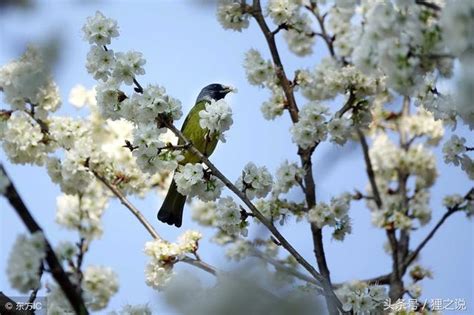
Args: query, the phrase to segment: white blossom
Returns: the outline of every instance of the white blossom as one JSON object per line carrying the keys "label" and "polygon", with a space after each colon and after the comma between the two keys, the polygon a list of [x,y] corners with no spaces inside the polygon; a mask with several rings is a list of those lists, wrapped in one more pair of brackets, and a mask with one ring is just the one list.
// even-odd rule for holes
{"label": "white blossom", "polygon": [[295,0],[269,0],[267,10],[269,15],[273,20],[276,25],[280,25],[285,23],[287,24],[291,24],[296,15],[299,8],[299,3]]}
{"label": "white blossom", "polygon": [[249,83],[253,85],[263,86],[265,82],[272,78],[274,74],[274,71],[272,63],[263,59],[259,51],[255,49],[250,49],[245,55],[244,66]]}
{"label": "white blossom", "polygon": [[120,106],[120,102],[123,94],[124,93],[120,91],[118,82],[114,80],[107,80],[109,81],[99,83],[96,89],[96,96],[97,104],[99,108],[101,115],[105,118],[109,118],[115,120],[121,119]]}
{"label": "white blossom", "polygon": [[216,225],[221,229],[228,235],[237,235],[239,234],[246,235],[247,231],[241,222],[241,212],[239,206],[235,203],[231,197],[223,197],[225,198],[220,198],[216,205],[217,216],[216,221]]}
{"label": "white blossom", "polygon": [[85,270],[83,274],[82,287],[84,291],[86,305],[93,310],[100,310],[106,308],[111,298],[119,290],[119,285],[117,275],[111,268],[100,266],[88,266]]}
{"label": "white blossom", "polygon": [[177,186],[178,192],[184,195],[189,195],[195,187],[198,184],[204,181],[203,177],[204,175],[204,171],[202,165],[198,163],[194,164],[188,163],[181,169],[176,172],[174,178]]}
{"label": "white blossom", "polygon": [[460,164],[461,160],[462,159],[460,155],[465,152],[467,151],[465,144],[466,143],[466,139],[462,137],[460,137],[456,135],[452,135],[450,139],[443,145],[443,149],[444,161],[447,163],[451,163],[457,166]]}
{"label": "white blossom", "polygon": [[115,65],[113,69],[112,75],[117,82],[123,82],[128,85],[132,85],[136,75],[141,75],[145,74],[145,70],[142,66],[146,63],[145,59],[142,57],[142,53],[134,51],[129,51],[125,53],[120,52],[115,54],[116,60]]}
{"label": "white blossom", "polygon": [[145,278],[146,284],[158,290],[162,290],[167,284],[173,275],[173,264],[180,259],[187,253],[194,253],[198,247],[198,242],[202,236],[199,232],[193,231],[187,231],[180,236],[177,243],[172,243],[159,239],[147,242],[144,250],[145,254],[151,258],[145,269]]}
{"label": "white blossom", "polygon": [[32,163],[30,164],[44,165],[47,153],[53,148],[45,141],[43,141],[44,137],[40,125],[25,112],[21,111],[15,111],[8,120],[4,131],[3,148],[6,154],[11,161],[15,163],[23,164]]}
{"label": "white blossom", "polygon": [[87,55],[86,66],[87,71],[97,80],[107,81],[111,74],[111,72],[115,65],[115,56],[113,50],[104,50],[104,48],[96,45],[92,45]]}
{"label": "white blossom", "polygon": [[277,195],[288,192],[293,186],[297,185],[298,181],[302,181],[302,178],[306,172],[295,163],[291,163],[287,161],[283,162],[276,172],[276,178],[275,182],[273,186],[273,194]]}
{"label": "white blossom", "polygon": [[179,247],[182,252],[186,252],[191,253],[196,252],[198,248],[198,241],[202,238],[202,234],[201,233],[196,231],[189,230],[179,236],[178,243]]}
{"label": "white blossom", "polygon": [[240,1],[234,0],[219,0],[217,10],[217,16],[218,20],[224,29],[231,29],[239,32],[249,26],[249,18],[248,14],[242,11],[242,6]]}
{"label": "white blossom", "polygon": [[192,220],[203,226],[216,226],[216,202],[204,202],[198,199],[193,201],[191,205],[192,214]]}
{"label": "white blossom", "polygon": [[83,85],[77,84],[70,91],[68,101],[74,106],[78,108],[80,108],[86,106],[92,106],[96,104],[96,93],[94,88],[89,90],[84,87]]}
{"label": "white blossom", "polygon": [[46,255],[45,252],[45,240],[43,234],[40,232],[34,232],[31,236],[19,235],[14,244],[7,263],[7,275],[11,286],[22,293],[27,293],[31,290],[36,289],[40,287],[40,270],[42,262]]}
{"label": "white blossom", "polygon": [[328,115],[328,108],[316,102],[311,102],[304,106],[299,113],[300,117],[299,121],[292,126],[291,130],[293,141],[299,146],[304,149],[314,146],[317,143],[325,140],[327,136],[326,116]]}
{"label": "white blossom", "polygon": [[298,16],[292,21],[292,25],[288,30],[284,32],[284,37],[287,43],[290,50],[294,53],[299,56],[305,56],[314,53],[312,48],[316,40],[316,37],[311,27],[311,20],[307,14],[303,14]]}
{"label": "white blossom", "polygon": [[107,45],[111,43],[111,38],[116,37],[119,35],[117,23],[115,20],[107,18],[100,12],[96,10],[95,16],[88,17],[86,23],[83,27],[82,30],[84,34],[84,39],[88,41],[91,44],[96,44],[100,46]]}
{"label": "white blossom", "polygon": [[199,123],[202,128],[208,129],[211,135],[215,134],[219,135],[221,140],[225,143],[225,138],[223,134],[225,131],[229,130],[233,122],[232,117],[232,110],[230,106],[222,99],[217,101],[213,100],[205,105],[205,110],[201,110],[199,113],[200,118]]}
{"label": "white blossom", "polygon": [[330,135],[331,136],[330,141],[341,145],[345,143],[350,135],[351,121],[350,119],[343,117],[339,118],[334,118],[328,122],[327,128]]}
{"label": "white blossom", "polygon": [[272,89],[272,93],[269,100],[262,103],[261,110],[264,118],[268,120],[272,120],[279,116],[283,115],[286,105],[286,98],[282,89]]}
{"label": "white blossom", "polygon": [[273,180],[271,175],[265,166],[261,167],[257,167],[253,162],[249,162],[244,168],[241,175],[236,182],[236,186],[241,190],[245,192],[247,196],[251,199],[256,198],[264,198],[270,191],[272,187]]}
{"label": "white blossom", "polygon": [[17,60],[13,60],[0,68],[0,90],[3,91],[5,102],[13,108],[22,110],[26,109],[27,104],[35,109],[35,116],[44,119],[49,113],[57,110],[61,104],[58,88],[51,77],[49,69],[43,60],[43,57],[39,49],[30,45],[23,55]]}
{"label": "white blossom", "polygon": [[385,290],[384,286],[377,286],[379,285],[370,286],[363,282],[355,281],[353,282],[345,284],[334,292],[340,299],[343,304],[343,310],[347,312],[352,311],[356,314],[381,313],[383,309],[383,302],[389,298]]}

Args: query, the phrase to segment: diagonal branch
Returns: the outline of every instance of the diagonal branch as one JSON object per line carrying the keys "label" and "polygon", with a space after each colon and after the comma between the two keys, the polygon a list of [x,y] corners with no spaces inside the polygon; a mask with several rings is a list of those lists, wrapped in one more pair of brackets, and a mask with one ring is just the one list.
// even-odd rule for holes
{"label": "diagonal branch", "polygon": [[116,186],[108,182],[104,177],[100,175],[95,171],[91,170],[91,171],[95,176],[98,179],[117,197],[124,206],[132,212],[132,213],[140,222],[154,239],[162,239],[162,238],[153,227],[146,219],[142,214],[125,196]]}
{"label": "diagonal branch", "polygon": [[[417,257],[421,251],[426,245],[433,237],[438,230],[449,217],[453,214],[462,210],[461,204],[458,204],[453,207],[448,209],[433,228],[423,240],[416,248],[407,258],[402,267],[404,271]],[[471,201],[474,196],[474,188],[471,188],[467,194],[465,195],[464,200]]]}
{"label": "diagonal branch", "polygon": [[[80,293],[80,289],[73,284],[64,270],[61,264],[56,256],[48,239],[44,236],[45,241],[46,261],[47,262],[52,275],[58,284],[77,315],[84,315],[89,314],[84,302]],[[15,210],[25,225],[31,233],[40,232],[44,235],[43,231],[31,214],[20,196],[14,185],[10,179],[10,184],[7,188],[5,195],[11,205]],[[8,177],[3,167],[0,164],[0,172],[2,171]]]}
{"label": "diagonal branch", "polygon": [[[154,228],[146,219],[143,215],[126,197],[116,186],[108,182],[104,177],[100,175],[96,172],[91,170],[92,173],[118,198],[121,202],[138,220],[142,224],[152,237],[154,239],[159,240],[163,240],[163,239]],[[217,269],[214,267],[204,262],[199,259],[195,259],[188,256],[186,256],[178,260],[191,265],[192,265],[213,275],[217,275]]]}
{"label": "diagonal branch", "polygon": [[[255,206],[242,191],[241,191],[224,175],[217,168],[209,159],[198,150],[192,144],[183,134],[180,130],[176,128],[173,124],[167,121],[163,121],[164,125],[174,133],[180,140],[189,145],[188,149],[192,154],[196,156],[212,171],[213,175],[220,179],[228,189],[229,189],[246,205],[257,219],[268,229],[279,242],[298,262],[301,265],[318,281],[322,283],[325,281],[324,277],[307,261],[306,261],[276,228]],[[331,290],[328,294],[335,298],[335,294]]]}

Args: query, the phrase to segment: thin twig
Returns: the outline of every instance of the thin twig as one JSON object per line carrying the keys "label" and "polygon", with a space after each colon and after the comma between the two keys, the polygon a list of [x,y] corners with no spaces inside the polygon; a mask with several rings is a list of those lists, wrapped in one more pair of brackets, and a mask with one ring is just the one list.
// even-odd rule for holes
{"label": "thin twig", "polygon": [[91,170],[95,177],[101,181],[121,202],[126,208],[130,210],[145,228],[154,239],[162,239],[162,238],[153,227],[146,219],[142,214],[125,196],[118,188],[107,181],[104,177],[100,175],[95,171]]}
{"label": "thin twig", "polygon": [[[142,214],[125,196],[117,187],[111,184],[103,177],[96,172],[92,171],[95,176],[117,197],[126,208],[130,210],[149,233],[153,239],[160,240],[164,240]],[[214,267],[204,262],[199,259],[195,259],[188,256],[185,257],[177,261],[181,261],[187,263],[205,271],[214,275],[218,274],[217,273],[217,269]]]}

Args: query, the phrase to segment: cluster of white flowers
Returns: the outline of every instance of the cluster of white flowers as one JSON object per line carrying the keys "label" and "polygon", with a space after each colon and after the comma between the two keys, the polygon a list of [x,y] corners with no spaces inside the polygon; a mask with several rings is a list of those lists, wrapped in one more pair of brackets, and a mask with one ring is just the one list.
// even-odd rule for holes
{"label": "cluster of white flowers", "polygon": [[[367,200],[367,205],[372,211],[372,221],[374,225],[383,228],[390,226],[403,229],[411,229],[413,225],[412,219],[418,219],[421,225],[427,224],[431,217],[431,210],[429,206],[429,188],[433,185],[437,175],[437,170],[434,155],[427,150],[422,143],[415,145],[411,145],[408,149],[399,148],[391,141],[386,133],[381,133],[375,139],[372,147],[369,152],[373,166],[380,195],[383,201],[383,208],[379,210],[373,200]],[[398,179],[400,173],[415,177],[414,185],[414,192],[408,203],[408,210],[404,203],[404,197],[399,194],[395,194],[391,192],[391,184]],[[369,194],[372,194],[371,188],[368,188]]]}
{"label": "cluster of white flowers", "polygon": [[107,45],[111,43],[111,38],[116,37],[119,35],[117,22],[115,20],[107,18],[100,12],[96,10],[95,16],[87,18],[86,24],[83,26],[82,30],[84,35],[84,39],[86,40],[91,44],[96,44],[100,46]]}
{"label": "cluster of white flowers", "polygon": [[357,32],[361,29],[350,22],[355,12],[355,1],[336,1],[335,5],[330,10],[328,14],[328,29],[334,37],[333,44],[335,52],[338,56],[345,57],[349,57],[351,54],[356,43],[354,39],[358,37]]}
{"label": "cluster of white flowers", "polygon": [[444,197],[443,200],[443,205],[448,208],[453,208],[457,206],[458,206],[464,202],[464,197],[459,194],[452,194],[454,195],[449,195]]}
{"label": "cluster of white flowers", "polygon": [[108,304],[111,297],[119,290],[119,285],[117,275],[111,268],[100,266],[88,266],[83,274],[82,287],[86,305],[92,310],[100,310],[105,308]]}
{"label": "cluster of white flowers", "polygon": [[323,100],[335,98],[339,94],[344,94],[350,89],[354,95],[359,97],[370,96],[385,90],[385,78],[376,73],[368,75],[363,73],[355,67],[351,65],[343,65],[332,58],[326,57],[315,67],[313,71],[300,71],[298,75],[298,84],[301,86],[303,95],[310,100]]}
{"label": "cluster of white flowers", "polygon": [[424,108],[432,113],[435,119],[442,120],[445,124],[452,125],[456,126],[456,115],[457,117],[456,109],[453,105],[454,101],[451,95],[447,93],[441,93],[436,90],[436,78],[432,75],[427,75],[425,78],[424,84],[420,86],[415,101],[415,105],[424,107]]}
{"label": "cluster of white flowers", "polygon": [[177,186],[178,192],[184,195],[191,196],[196,196],[203,201],[214,201],[220,196],[223,186],[224,186],[222,182],[214,176],[205,172],[202,165],[198,163],[194,164],[188,163],[176,171],[174,178]]}
{"label": "cluster of white flowers", "polygon": [[271,190],[273,182],[272,176],[269,172],[265,166],[261,167],[257,167],[253,162],[249,162],[242,171],[242,175],[237,179],[236,184],[237,188],[246,193],[246,195],[251,199],[256,198],[264,198]]}
{"label": "cluster of white flowers", "polygon": [[165,128],[159,129],[153,124],[138,125],[140,126],[134,130],[134,138],[133,143],[139,147],[131,152],[135,158],[138,166],[142,171],[150,174],[154,174],[163,170],[172,171],[178,166],[178,162],[184,158],[179,150],[167,149],[164,142],[162,140],[166,130]]}
{"label": "cluster of white flowers", "polygon": [[284,37],[287,43],[290,50],[294,53],[299,56],[305,56],[309,55],[313,53],[313,47],[316,40],[316,36],[311,27],[312,22],[310,18],[307,14],[300,14],[293,19],[292,23],[284,33]]}
{"label": "cluster of white flowers", "polygon": [[111,74],[112,70],[115,65],[115,58],[113,50],[104,50],[104,48],[100,46],[93,45],[87,55],[86,66],[87,71],[92,75],[94,79],[98,80],[107,81]]}
{"label": "cluster of white flowers", "polygon": [[244,66],[249,83],[253,85],[262,86],[268,81],[273,79],[274,75],[274,71],[273,66],[271,62],[263,59],[259,51],[255,49],[250,49],[245,55]]}
{"label": "cluster of white flowers", "polygon": [[191,207],[192,213],[192,219],[202,226],[216,226],[217,215],[216,208],[216,202],[204,202],[198,199],[192,201]]}
{"label": "cluster of white flowers", "polygon": [[69,103],[78,108],[81,108],[85,106],[93,106],[96,104],[95,100],[96,98],[96,94],[95,89],[88,89],[82,85],[80,84],[76,84],[70,91],[68,99]]}
{"label": "cluster of white flowers", "polygon": [[[439,28],[433,26],[433,15],[427,10],[415,4],[406,5],[401,3],[395,5],[391,2],[372,2],[365,7],[364,24],[363,29],[352,54],[352,60],[357,67],[367,73],[373,73],[381,70],[386,76],[388,86],[403,95],[412,95],[423,81],[423,75],[433,69],[437,63],[423,57],[424,54],[443,53],[443,46],[440,39],[441,32]],[[444,70],[440,74],[446,74]]]}
{"label": "cluster of white flowers", "polygon": [[344,240],[346,234],[350,234],[352,230],[351,221],[348,212],[350,207],[351,195],[347,193],[345,193],[337,197],[332,197],[330,204],[324,202],[320,202],[308,211],[308,220],[319,228],[323,228],[325,226],[329,226],[334,227],[333,238],[340,241]]}
{"label": "cluster of white flowers", "polygon": [[390,140],[387,134],[383,133],[375,138],[369,153],[372,161],[374,170],[378,176],[380,180],[391,181],[397,178],[397,171],[399,171],[416,176],[416,186],[417,190],[428,188],[432,186],[438,174],[434,155],[421,143],[410,146],[407,150],[400,149]]}
{"label": "cluster of white flowers", "polygon": [[134,81],[136,75],[142,75],[146,73],[142,66],[146,63],[145,59],[142,57],[142,53],[134,51],[129,51],[125,53],[120,52],[115,54],[116,60],[115,64],[113,69],[112,76],[116,82],[120,83],[122,82],[128,85],[133,85]]}
{"label": "cluster of white flowers", "polygon": [[[278,199],[264,200],[266,199],[259,199],[254,203],[257,208],[268,220],[275,221],[279,221],[280,226],[281,224],[282,226],[289,217],[290,211],[287,206]],[[254,219],[257,224],[262,223],[258,219]]]}
{"label": "cluster of white flowers", "polygon": [[[110,34],[105,41],[110,44],[111,38],[118,35],[116,22],[103,16],[99,11],[95,16],[88,19],[86,24],[83,28],[86,39],[92,44],[87,61],[87,69],[97,80],[102,80],[96,88],[96,95],[98,107],[103,118],[115,120],[126,119],[134,124],[133,155],[140,170],[151,175],[159,173],[170,172],[174,170],[182,158],[181,151],[166,147],[162,139],[166,129],[156,129],[156,121],[158,117],[175,120],[179,119],[182,115],[181,105],[180,101],[168,95],[163,87],[156,85],[149,85],[143,88],[136,82],[136,76],[145,74],[144,66],[145,60],[140,52],[133,51],[125,52],[114,52],[106,47],[101,36],[90,35],[98,33],[104,36],[101,32]],[[137,93],[127,96],[121,89],[121,83],[128,85],[136,84],[134,89]],[[229,117],[220,121],[220,128],[229,122]]]}
{"label": "cluster of white flowers", "polygon": [[172,243],[159,239],[145,243],[144,253],[151,258],[145,269],[145,280],[147,285],[159,290],[163,289],[172,277],[173,273],[173,265],[187,253],[195,253],[198,248],[198,242],[202,237],[201,233],[194,231],[187,231],[180,236],[177,243]]}
{"label": "cluster of white flowers", "polygon": [[352,121],[348,118],[344,117],[338,118],[336,117],[329,121],[327,125],[328,131],[331,137],[329,141],[342,145],[347,141],[351,134]]}
{"label": "cluster of white flowers", "polygon": [[45,248],[45,240],[42,232],[36,232],[30,235],[32,236],[20,235],[18,236],[14,244],[7,263],[7,275],[11,286],[22,293],[27,293],[31,290],[36,289],[40,287],[40,269],[42,265],[42,260],[46,257]]}
{"label": "cluster of white flowers", "polygon": [[117,312],[117,311],[110,312],[108,315],[152,315],[152,311],[149,306],[150,305],[144,304],[146,305],[131,305],[127,304],[126,306],[125,304],[121,310]]}
{"label": "cluster of white flowers", "polygon": [[417,111],[411,115],[403,117],[399,123],[399,128],[412,138],[418,138],[423,136],[428,138],[427,143],[431,145],[437,145],[440,141],[444,135],[444,131],[443,122],[439,120],[435,120],[434,116],[431,112],[427,111],[424,107],[420,106]]}
{"label": "cluster of white flowers", "polygon": [[299,114],[299,121],[292,126],[291,131],[293,141],[300,147],[304,149],[309,148],[322,141],[326,140],[328,131],[326,123],[326,117],[328,114],[328,108],[325,106],[317,102],[310,102],[302,108]]}
{"label": "cluster of white flowers", "polygon": [[227,258],[238,262],[244,259],[250,255],[252,251],[253,247],[252,243],[246,240],[241,239],[237,239],[230,245],[226,252],[226,256]]}
{"label": "cluster of white flowers", "polygon": [[216,221],[216,225],[226,234],[231,236],[241,234],[245,236],[247,235],[247,228],[246,230],[247,222],[241,220],[241,210],[231,197],[224,197],[219,199],[216,205],[216,210],[217,214]]}
{"label": "cluster of white flowers", "polygon": [[354,281],[354,282],[345,284],[340,288],[335,291],[336,295],[340,298],[343,305],[343,310],[347,312],[352,311],[356,314],[382,313],[383,307],[383,303],[388,297],[384,286],[375,285],[373,286],[368,286],[365,282]]}
{"label": "cluster of white flowers", "polygon": [[471,157],[467,154],[468,148],[465,144],[467,140],[463,137],[460,137],[456,135],[452,135],[450,139],[445,143],[443,147],[443,151],[444,159],[447,164],[451,163],[457,166],[461,164],[461,167],[466,173],[470,179],[474,179],[474,162]]}
{"label": "cluster of white flowers", "polygon": [[84,39],[88,41],[92,46],[90,51],[87,56],[87,60],[86,69],[97,79],[107,81],[111,75],[114,81],[118,84],[122,82],[128,85],[132,85],[136,75],[141,75],[145,73],[142,67],[146,62],[141,53],[133,51],[122,53],[115,53],[105,47],[111,43],[111,38],[119,36],[117,23],[115,20],[107,18],[97,10],[95,17],[89,17],[83,27]]}
{"label": "cluster of white flowers", "polygon": [[79,232],[81,236],[89,240],[99,238],[102,234],[102,226],[101,219],[108,202],[108,196],[104,190],[103,186],[96,181],[95,184],[90,186],[80,194],[76,195],[71,195],[63,194],[57,197],[57,203],[56,222],[60,225],[68,229],[80,231]]}
{"label": "cluster of white flowers", "polygon": [[233,123],[232,116],[232,110],[230,106],[226,103],[224,99],[216,101],[212,100],[205,105],[205,109],[200,111],[199,114],[200,119],[199,123],[202,129],[208,129],[211,137],[217,135],[221,141],[225,142],[224,132],[228,130]]}
{"label": "cluster of white flowers", "polygon": [[57,110],[61,103],[58,88],[52,79],[47,66],[43,61],[42,55],[38,48],[30,46],[24,54],[17,60],[12,61],[0,68],[0,90],[3,91],[5,102],[9,104],[14,109],[25,110],[28,103],[31,107],[30,112],[36,117],[43,119],[47,116],[48,112],[53,112]]}
{"label": "cluster of white flowers", "polygon": [[219,0],[217,11],[217,16],[218,20],[224,29],[231,29],[237,31],[241,31],[249,26],[249,15],[242,10],[242,6],[241,1],[235,0]]}
{"label": "cluster of white flowers", "polygon": [[289,24],[293,24],[296,17],[297,19],[298,11],[301,5],[301,1],[297,0],[269,0],[268,3],[267,10],[268,14],[276,25]]}
{"label": "cluster of white flowers", "polygon": [[295,163],[291,163],[287,160],[282,163],[276,172],[276,178],[275,182],[273,186],[272,193],[274,196],[278,196],[279,194],[286,193],[294,186],[300,181],[302,181],[302,178],[306,172]]}
{"label": "cluster of white flowers", "polygon": [[29,163],[39,165],[43,165],[45,161],[47,154],[53,150],[54,145],[44,137],[39,123],[24,111],[14,111],[6,122],[6,128],[3,132],[3,148],[10,160],[14,163],[24,164]]}

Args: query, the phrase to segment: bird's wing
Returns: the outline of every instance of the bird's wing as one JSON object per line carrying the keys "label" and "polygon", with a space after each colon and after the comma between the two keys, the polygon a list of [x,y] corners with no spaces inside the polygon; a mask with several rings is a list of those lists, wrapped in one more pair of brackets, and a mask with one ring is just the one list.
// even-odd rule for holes
{"label": "bird's wing", "polygon": [[[192,143],[199,151],[208,156],[213,152],[217,144],[218,137],[215,135],[209,135],[207,127],[205,130],[200,126],[199,119],[200,121],[199,112],[205,109],[205,105],[207,104],[207,100],[203,100],[196,103],[194,107],[191,109],[186,118],[181,129],[182,132],[185,137],[192,142]],[[188,151],[184,155],[184,159],[180,164],[191,163],[195,163],[199,162],[199,158]],[[178,143],[183,144],[183,140]]]}

